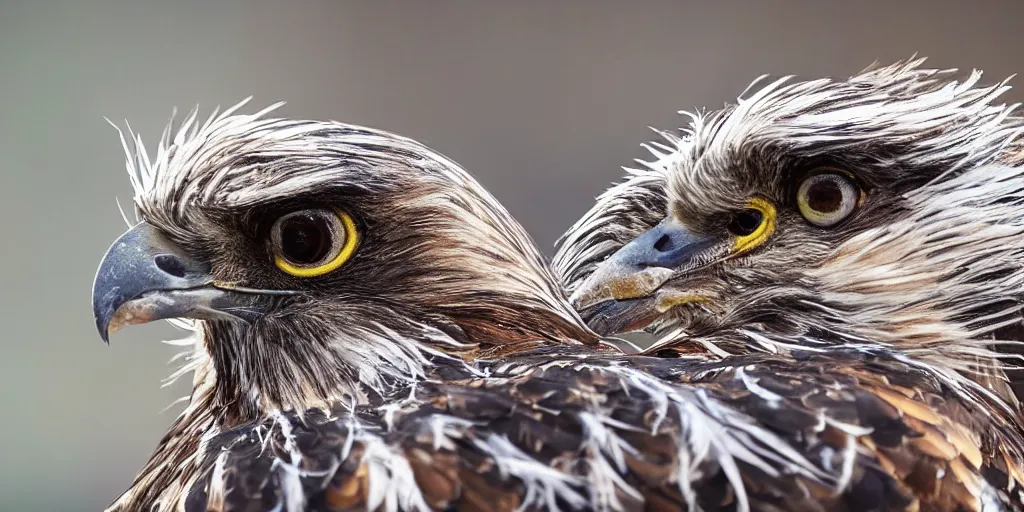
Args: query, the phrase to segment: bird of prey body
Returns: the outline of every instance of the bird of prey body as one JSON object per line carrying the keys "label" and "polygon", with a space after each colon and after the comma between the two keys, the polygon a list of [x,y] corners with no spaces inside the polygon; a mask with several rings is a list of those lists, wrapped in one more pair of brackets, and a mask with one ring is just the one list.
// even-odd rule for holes
{"label": "bird of prey body", "polygon": [[[172,140],[169,130],[152,160],[137,140],[128,160],[140,222],[114,243],[99,267],[92,300],[102,337],[124,325],[166,318],[191,319],[188,362],[180,374],[194,373],[191,399],[134,482],[109,510],[918,510],[1023,510],[1024,446],[1014,406],[983,383],[888,344],[892,337],[838,343],[833,331],[805,332],[778,353],[746,351],[722,359],[690,339],[673,345],[672,357],[624,354],[602,343],[574,310],[529,237],[501,206],[454,162],[407,138],[341,123],[271,119],[227,112],[199,126],[192,115]],[[579,271],[563,272],[577,296],[600,279],[593,267],[636,234],[607,223],[614,236],[562,249],[560,261],[582,262]],[[622,321],[600,315],[594,326],[637,324],[638,313],[616,302]],[[935,343],[962,344],[955,333],[931,333]],[[572,241],[597,235],[584,227]],[[753,318],[751,330],[773,324]]]}
{"label": "bird of prey body", "polygon": [[[1022,385],[1007,378],[1016,368],[1024,333],[1024,120],[1013,114],[1018,105],[996,103],[1009,88],[1005,81],[982,87],[979,71],[958,82],[954,70],[921,69],[922,58],[884,67],[872,67],[846,81],[824,79],[793,83],[790,76],[757,88],[755,83],[735,104],[708,114],[689,114],[693,122],[681,136],[670,133],[648,147],[656,158],[599,197],[597,204],[564,235],[554,262],[575,306],[594,329],[603,334],[643,329],[661,336],[645,353],[664,357],[699,352],[729,362],[734,354],[834,353],[836,348],[868,347],[895,352],[969,387],[977,386],[1009,407],[1005,420],[1019,426]],[[1015,428],[1010,444],[1017,444],[1023,433]],[[971,408],[977,414],[992,413],[981,405]]]}

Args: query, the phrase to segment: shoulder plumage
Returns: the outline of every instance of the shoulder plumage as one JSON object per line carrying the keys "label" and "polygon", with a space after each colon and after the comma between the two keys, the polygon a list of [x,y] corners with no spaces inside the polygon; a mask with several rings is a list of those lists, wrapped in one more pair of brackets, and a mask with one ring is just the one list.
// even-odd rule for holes
{"label": "shoulder plumage", "polygon": [[979,409],[986,399],[952,392],[941,378],[889,355],[852,352],[833,356],[738,356],[725,361],[682,360],[589,354],[523,356],[470,367],[445,366],[446,379],[420,383],[379,404],[325,413],[281,414],[266,422],[223,433],[208,446],[206,475],[189,495],[190,510],[232,510],[259,507],[292,511],[369,509],[562,510],[759,510],[785,508],[789,510],[987,510],[988,504],[1003,503],[1020,511],[1021,447],[1009,433],[1018,428],[995,410]]}

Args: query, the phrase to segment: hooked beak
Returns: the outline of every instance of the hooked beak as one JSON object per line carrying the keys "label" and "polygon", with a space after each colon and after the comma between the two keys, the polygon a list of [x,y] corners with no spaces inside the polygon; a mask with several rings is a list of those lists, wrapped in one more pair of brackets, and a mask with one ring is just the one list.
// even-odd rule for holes
{"label": "hooked beak", "polygon": [[178,318],[210,319],[223,318],[251,320],[254,306],[250,296],[215,286],[209,266],[190,257],[179,247],[165,237],[151,225],[143,222],[130,229],[114,242],[103,258],[94,281],[92,303],[97,328],[102,339],[107,343],[110,335],[126,325],[145,323],[161,319]]}
{"label": "hooked beak", "polygon": [[667,218],[656,226],[628,243],[601,264],[593,274],[586,279],[572,295],[570,301],[593,330],[604,335],[626,332],[643,328],[674,306],[685,303],[706,301],[705,297],[674,291],[658,291],[663,285],[686,269],[693,269],[699,259],[724,240],[693,233],[671,218]]}

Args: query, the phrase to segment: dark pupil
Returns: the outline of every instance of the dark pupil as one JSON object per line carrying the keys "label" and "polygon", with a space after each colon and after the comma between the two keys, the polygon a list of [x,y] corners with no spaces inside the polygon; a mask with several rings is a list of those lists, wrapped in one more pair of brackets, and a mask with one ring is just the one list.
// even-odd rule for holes
{"label": "dark pupil", "polygon": [[322,217],[306,214],[298,214],[285,220],[281,229],[281,249],[284,256],[294,263],[303,264],[311,264],[320,262],[327,254],[331,245],[329,226]]}
{"label": "dark pupil", "polygon": [[746,209],[734,215],[727,227],[730,233],[740,236],[747,236],[754,232],[761,224],[763,219],[763,215],[759,210],[753,209]]}
{"label": "dark pupil", "polygon": [[812,210],[823,213],[832,213],[838,211],[841,206],[843,197],[841,188],[836,182],[830,179],[825,179],[813,184],[809,187],[807,200],[807,204]]}

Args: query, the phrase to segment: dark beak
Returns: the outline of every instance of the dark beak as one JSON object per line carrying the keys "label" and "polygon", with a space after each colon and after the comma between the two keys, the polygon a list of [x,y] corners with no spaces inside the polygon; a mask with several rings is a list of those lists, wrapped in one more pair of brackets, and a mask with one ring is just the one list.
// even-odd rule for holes
{"label": "dark beak", "polygon": [[[573,293],[570,301],[592,328],[601,335],[625,332],[645,326],[664,311],[652,295],[668,281],[707,258],[708,251],[720,243],[723,239],[695,234],[670,218],[666,218],[652,229],[638,236],[607,259]],[[678,304],[684,302],[683,296],[677,295],[668,298]]]}
{"label": "dark beak", "polygon": [[220,318],[244,319],[246,315],[238,313],[251,311],[252,302],[250,297],[214,286],[209,266],[192,258],[148,223],[143,222],[132,228],[115,241],[103,258],[94,281],[92,301],[96,325],[102,339],[108,342],[109,335],[126,325],[144,323],[161,319],[178,318],[213,319]]}

